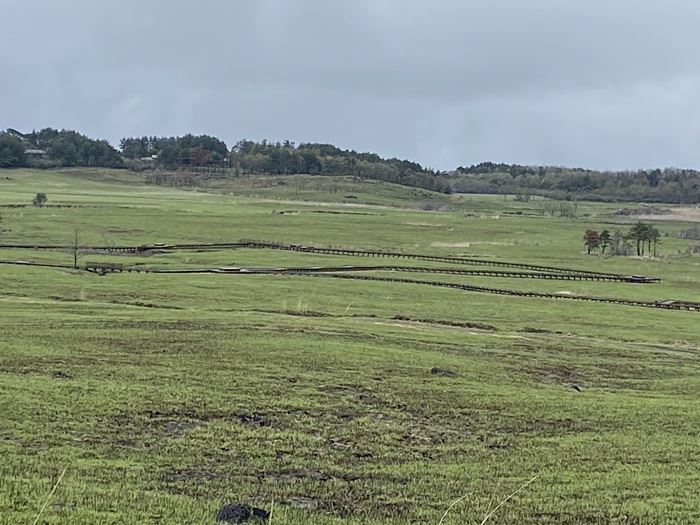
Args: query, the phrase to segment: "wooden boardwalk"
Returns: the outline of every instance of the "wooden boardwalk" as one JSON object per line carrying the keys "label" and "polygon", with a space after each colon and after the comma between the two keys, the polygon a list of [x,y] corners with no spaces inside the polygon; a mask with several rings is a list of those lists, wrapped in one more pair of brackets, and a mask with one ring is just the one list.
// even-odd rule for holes
{"label": "wooden boardwalk", "polygon": [[[300,276],[424,285],[509,296],[554,299],[564,299],[674,310],[682,310],[700,312],[700,302],[674,300],[652,301],[556,293],[532,292],[459,283],[372,275],[367,272],[397,272],[519,279],[615,282],[626,283],[658,283],[659,279],[645,276],[608,273],[548,266],[470,258],[372,250],[360,250],[302,245],[255,240],[242,240],[231,243],[195,244],[154,244],[134,246],[93,246],[84,248],[89,253],[118,255],[147,253],[152,251],[249,249],[269,249],[351,257],[382,258],[398,258],[438,262],[454,265],[474,265],[482,268],[468,269],[452,266],[360,265],[291,267],[257,267],[251,268],[229,267],[199,268],[155,268],[140,264],[126,264],[119,262],[86,262],[78,269],[103,275],[111,273],[195,274]],[[3,249],[48,250],[69,250],[71,246],[59,245],[16,245],[0,245]],[[0,264],[8,264],[55,268],[74,268],[69,264],[36,263],[30,260],[0,260]]]}
{"label": "wooden boardwalk", "polygon": [[[116,255],[127,254],[138,254],[154,251],[166,251],[185,250],[190,251],[240,249],[265,249],[284,250],[317,254],[354,257],[399,258],[437,262],[460,265],[469,265],[508,268],[548,274],[557,273],[572,275],[590,276],[594,280],[606,280],[604,279],[594,279],[595,276],[608,277],[612,280],[631,282],[659,282],[659,279],[642,276],[633,276],[591,271],[504,261],[497,261],[473,258],[432,255],[374,250],[360,250],[341,248],[316,247],[308,245],[288,244],[273,241],[249,240],[245,239],[229,243],[164,244],[160,243],[135,246],[94,246],[84,247],[85,251],[93,253],[103,253]],[[69,250],[71,246],[61,245],[7,245],[0,245],[0,248],[30,249],[37,250]]]}

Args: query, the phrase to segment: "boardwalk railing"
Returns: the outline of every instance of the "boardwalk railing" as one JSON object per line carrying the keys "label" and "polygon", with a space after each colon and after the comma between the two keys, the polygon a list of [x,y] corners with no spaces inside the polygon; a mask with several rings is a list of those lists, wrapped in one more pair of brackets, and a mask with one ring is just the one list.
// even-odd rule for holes
{"label": "boardwalk railing", "polygon": [[[653,301],[568,294],[523,291],[447,282],[400,278],[361,274],[374,271],[450,274],[454,275],[511,278],[639,283],[656,283],[659,279],[636,275],[629,275],[570,269],[557,267],[470,258],[372,250],[361,250],[303,245],[244,239],[232,243],[190,244],[153,244],[134,246],[93,246],[84,248],[91,253],[136,254],[154,251],[239,249],[244,248],[285,250],[329,255],[386,258],[402,258],[462,265],[472,265],[511,268],[505,271],[485,268],[467,269],[452,267],[428,267],[397,265],[357,265],[269,268],[262,267],[252,268],[227,267],[205,268],[154,268],[139,264],[130,265],[112,262],[86,262],[81,269],[103,275],[114,272],[142,272],[160,274],[189,274],[202,273],[236,275],[259,275],[264,274],[344,279],[425,285],[511,296],[556,299],[565,299],[677,310],[700,311],[700,302],[672,300]],[[39,245],[0,245],[3,249],[68,250],[70,246],[37,244]],[[67,268],[73,268],[67,264],[36,263],[30,260],[0,260],[0,264],[9,264]]]}
{"label": "boardwalk railing", "polygon": [[[327,255],[363,257],[392,258],[401,258],[462,265],[470,265],[509,268],[545,273],[562,273],[570,275],[595,276],[607,276],[614,280],[620,280],[619,274],[565,268],[559,267],[473,258],[421,254],[374,250],[359,250],[344,248],[320,247],[260,240],[243,239],[238,241],[227,243],[168,244],[160,243],[135,246],[96,246],[84,247],[85,251],[96,253],[123,254],[138,254],[153,251],[240,249],[244,248],[284,250]],[[0,248],[9,248],[43,250],[70,250],[71,246],[61,245],[6,245],[0,245]],[[626,275],[624,281],[629,282],[658,282],[658,279],[641,276],[634,276]]]}

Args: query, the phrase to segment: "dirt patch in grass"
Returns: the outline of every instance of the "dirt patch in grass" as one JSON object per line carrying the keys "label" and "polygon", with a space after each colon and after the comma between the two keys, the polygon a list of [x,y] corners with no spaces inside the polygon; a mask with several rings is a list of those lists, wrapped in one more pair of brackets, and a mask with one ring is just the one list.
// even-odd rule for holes
{"label": "dirt patch in grass", "polygon": [[[173,310],[183,310],[183,308],[178,306],[165,305],[161,305],[153,303],[149,303],[141,301],[125,301],[111,300],[110,303],[128,306],[146,308],[164,309]],[[67,300],[66,298],[62,300]]]}
{"label": "dirt patch in grass", "polygon": [[558,331],[554,331],[547,329],[543,328],[531,327],[527,326],[518,331],[521,333],[538,334],[552,334],[563,335],[565,332]]}
{"label": "dirt patch in grass", "polygon": [[456,327],[463,328],[476,329],[488,331],[495,331],[499,330],[495,326],[483,323],[475,322],[465,322],[445,320],[429,319],[414,319],[401,315],[397,315],[392,318],[395,320],[426,324]]}
{"label": "dirt patch in grass", "polygon": [[268,314],[286,315],[290,316],[305,317],[314,317],[318,318],[325,317],[337,317],[334,315],[329,313],[316,311],[304,310],[294,310],[290,309],[276,310],[265,310],[253,309],[252,312]]}
{"label": "dirt patch in grass", "polygon": [[281,310],[273,313],[278,313],[278,314],[294,316],[311,317],[331,317],[331,314],[326,313],[322,312],[312,311],[287,310],[286,310]]}
{"label": "dirt patch in grass", "polygon": [[342,211],[320,210],[313,210],[312,213],[332,214],[341,215],[350,215],[373,216],[384,216],[387,214],[377,213],[372,213],[354,212]]}
{"label": "dirt patch in grass", "polygon": [[269,424],[264,418],[263,416],[257,413],[250,414],[240,414],[236,415],[237,419],[242,423],[247,425],[260,426],[268,426]]}
{"label": "dirt patch in grass", "polygon": [[258,474],[258,479],[271,480],[276,482],[285,483],[293,482],[297,480],[304,480],[327,481],[333,479],[333,476],[322,470],[316,469],[311,469],[307,470],[293,470],[269,471]]}

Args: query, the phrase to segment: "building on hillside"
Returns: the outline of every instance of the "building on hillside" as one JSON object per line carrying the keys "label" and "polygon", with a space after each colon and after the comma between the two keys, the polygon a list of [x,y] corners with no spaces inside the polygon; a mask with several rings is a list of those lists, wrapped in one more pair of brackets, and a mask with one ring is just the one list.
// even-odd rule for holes
{"label": "building on hillside", "polygon": [[25,152],[26,156],[31,159],[42,159],[46,157],[46,151],[38,149],[26,149]]}

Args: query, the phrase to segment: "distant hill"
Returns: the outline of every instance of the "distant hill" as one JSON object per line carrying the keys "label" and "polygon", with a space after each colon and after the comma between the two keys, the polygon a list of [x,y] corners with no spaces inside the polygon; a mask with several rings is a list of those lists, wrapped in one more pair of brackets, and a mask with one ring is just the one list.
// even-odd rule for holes
{"label": "distant hill", "polygon": [[105,140],[92,139],[75,131],[47,128],[27,134],[11,128],[0,134],[0,168],[29,167],[44,168],[74,166],[125,168],[136,171],[177,172],[217,171],[224,177],[236,177],[248,175],[267,175],[284,176],[302,174],[334,176],[345,176],[384,181],[438,192],[487,193],[515,196],[522,201],[536,195],[560,199],[674,203],[693,204],[700,203],[700,171],[672,168],[614,172],[552,166],[529,166],[488,162],[457,168],[450,173],[436,171],[409,160],[383,158],[376,154],[342,149],[331,144],[256,141],[242,140],[230,148],[220,139],[206,135],[188,135],[173,137],[130,137],[121,139],[118,151]]}

